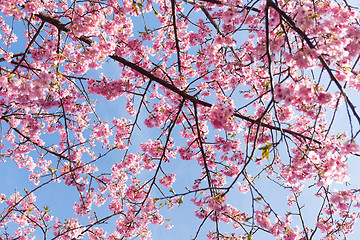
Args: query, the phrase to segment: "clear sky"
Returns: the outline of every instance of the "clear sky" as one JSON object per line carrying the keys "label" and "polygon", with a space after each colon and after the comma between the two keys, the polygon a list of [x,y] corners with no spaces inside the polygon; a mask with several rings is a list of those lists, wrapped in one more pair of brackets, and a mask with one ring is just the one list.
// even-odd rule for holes
{"label": "clear sky", "polygon": [[[152,227],[153,233],[153,239],[159,240],[166,239],[188,239],[194,237],[201,222],[202,221],[194,216],[194,207],[190,200],[194,195],[189,195],[184,198],[184,204],[169,211],[161,210],[165,218],[170,219],[174,227],[167,231],[163,226]],[[61,219],[73,217],[77,217],[73,212],[73,204],[78,201],[78,195],[76,190],[58,183],[52,183],[37,191],[36,192],[38,206],[48,206],[52,211],[53,215]],[[24,194],[24,188],[31,191],[35,186],[28,182],[28,171],[24,169],[18,169],[13,161],[0,162],[0,192],[9,195],[16,190]],[[186,187],[191,189],[194,178],[198,177],[199,171],[199,167],[191,161],[182,161],[178,155],[177,157],[164,164],[164,169],[175,172],[177,180],[173,188],[186,193]],[[285,208],[288,193],[284,192],[282,188],[271,182],[264,179],[259,179],[256,185],[277,212],[283,214],[287,211],[292,211],[292,208]],[[102,121],[106,121],[111,122],[113,118],[130,117],[123,108],[126,103],[125,97],[109,102],[105,98],[91,95],[92,99],[97,99],[100,103],[95,108]],[[160,134],[159,130],[147,129],[143,123],[144,117],[146,117],[145,111],[142,109],[141,118],[139,125],[141,129],[136,129],[132,137],[133,144],[130,149],[130,152],[136,152],[140,151],[139,144],[155,138]],[[314,227],[315,221],[315,217],[319,207],[319,202],[313,200],[313,189],[308,189],[301,197],[300,201],[304,206],[304,215],[309,227]],[[242,211],[250,212],[252,207],[249,193],[245,195],[237,191],[233,191],[229,203],[234,205]],[[118,162],[123,158],[124,151],[115,151],[98,161],[99,171],[110,172],[112,164]],[[97,71],[93,71],[87,75],[97,78],[102,71],[106,76],[115,78],[120,74],[120,69],[115,62],[110,61]],[[348,162],[351,176],[351,181],[355,184],[360,184],[360,176],[357,171],[360,167],[359,159],[355,158],[350,158]],[[336,123],[332,129],[336,130],[344,128],[344,122],[348,122],[345,108],[343,106],[336,119]],[[210,230],[214,230],[214,223],[207,220],[207,223],[202,227],[200,240]],[[24,49],[24,44],[21,32],[18,44],[14,46],[14,52],[22,52],[18,49]],[[115,229],[114,219],[103,227],[111,234]],[[134,22],[137,30],[141,31],[143,27],[141,18],[136,18]],[[254,164],[248,168],[249,174],[258,172],[261,167]],[[104,215],[109,212],[104,205],[102,208],[93,208],[100,215]],[[273,236],[258,234],[254,240],[270,239],[274,239]],[[221,224],[219,228],[232,230],[232,227],[226,224]],[[359,239],[360,235],[350,235],[347,239],[354,240]],[[17,34],[25,29],[17,27],[13,29]],[[2,134],[6,132],[6,125],[3,123]],[[50,141],[58,136],[55,134],[47,139]],[[175,135],[174,140],[181,142],[181,138]],[[145,178],[151,176],[151,172],[141,177]],[[105,150],[98,147],[98,152],[105,152]],[[87,218],[85,215],[83,222],[86,222]],[[48,236],[52,238],[52,232]],[[2,203],[1,208],[6,204]]]}

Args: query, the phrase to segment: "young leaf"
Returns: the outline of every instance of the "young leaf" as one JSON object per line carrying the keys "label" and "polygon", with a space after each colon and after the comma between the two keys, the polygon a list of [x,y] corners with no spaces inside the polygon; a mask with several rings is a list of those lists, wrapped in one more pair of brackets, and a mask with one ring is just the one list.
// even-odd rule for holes
{"label": "young leaf", "polygon": [[272,144],[270,143],[265,143],[265,146],[261,147],[260,150],[262,150],[262,158],[265,159],[263,158],[269,159],[270,150],[272,146]]}

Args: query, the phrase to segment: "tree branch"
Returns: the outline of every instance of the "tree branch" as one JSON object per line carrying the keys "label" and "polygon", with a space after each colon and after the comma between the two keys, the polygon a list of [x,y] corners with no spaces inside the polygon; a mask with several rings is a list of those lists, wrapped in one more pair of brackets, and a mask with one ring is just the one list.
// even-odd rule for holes
{"label": "tree branch", "polygon": [[[147,77],[151,80],[156,82],[160,84],[166,88],[176,93],[185,99],[191,101],[192,103],[201,105],[206,107],[210,107],[213,105],[209,103],[201,100],[200,100],[184,91],[180,89],[166,81],[155,76],[152,73],[136,64],[129,61],[121,57],[115,55],[111,55],[110,58],[126,66]],[[264,123],[258,122],[258,120],[251,119],[250,117],[245,116],[238,113],[234,113],[234,116],[241,119],[252,123],[253,124],[257,124],[263,127],[274,130],[278,131],[282,131],[296,137],[306,140],[313,141],[321,146],[321,142],[317,140],[313,140],[312,138],[296,132],[286,129],[281,129],[281,128]],[[67,25],[62,23],[58,20],[53,18],[45,13],[40,13],[36,15],[42,20],[51,24],[58,28],[58,30],[66,32],[70,32],[70,28]],[[78,39],[90,45],[94,42],[88,37],[82,36]],[[359,120],[360,123],[360,117]]]}

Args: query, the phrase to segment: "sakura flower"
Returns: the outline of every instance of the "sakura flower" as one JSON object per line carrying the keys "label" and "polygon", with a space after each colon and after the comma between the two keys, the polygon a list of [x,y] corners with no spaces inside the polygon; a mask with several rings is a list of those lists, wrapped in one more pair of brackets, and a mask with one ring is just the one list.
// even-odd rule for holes
{"label": "sakura flower", "polygon": [[294,98],[294,94],[293,96],[291,89],[285,87],[281,84],[278,84],[274,89],[274,97],[277,102],[279,102],[283,100],[285,101],[285,104],[290,104]]}
{"label": "sakura flower", "polygon": [[244,184],[238,183],[239,188],[238,186],[238,188],[240,192],[244,194],[248,192],[249,191],[249,187],[248,184]]}
{"label": "sakura flower", "polygon": [[262,227],[266,229],[271,230],[273,227],[274,226],[270,221],[267,215],[267,214],[264,213],[259,211],[255,211],[255,218],[257,223]]}
{"label": "sakura flower", "polygon": [[212,124],[214,129],[223,129],[230,132],[234,132],[239,131],[239,127],[235,122],[235,117],[233,116],[234,110],[234,109],[231,103],[225,106],[225,104],[221,103],[217,103],[211,107],[209,114],[210,121]]}
{"label": "sakura flower", "polygon": [[174,183],[176,178],[175,179],[175,174],[172,173],[172,174],[164,176],[163,178],[159,179],[159,181],[163,186],[167,187],[171,187],[173,183]]}
{"label": "sakura flower", "polygon": [[208,207],[213,210],[217,212],[222,212],[226,210],[226,197],[220,194],[213,197],[208,197]]}
{"label": "sakura flower", "polygon": [[341,153],[345,155],[347,155],[351,153],[355,153],[359,151],[359,145],[356,144],[356,143],[349,141],[345,143],[344,144],[341,149]]}

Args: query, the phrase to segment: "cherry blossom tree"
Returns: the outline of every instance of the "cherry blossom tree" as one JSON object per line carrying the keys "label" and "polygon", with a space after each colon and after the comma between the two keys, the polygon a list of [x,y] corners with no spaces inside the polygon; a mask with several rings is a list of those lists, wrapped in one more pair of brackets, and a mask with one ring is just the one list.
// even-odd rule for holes
{"label": "cherry blossom tree", "polygon": [[[356,222],[359,217],[360,199],[358,184],[348,173],[356,164],[359,148],[357,141],[360,130],[360,117],[356,107],[360,82],[358,63],[360,58],[360,17],[356,1],[344,0],[123,0],[0,0],[0,55],[0,78],[1,166],[4,172],[11,161],[26,170],[32,187],[23,190],[19,185],[12,194],[1,193],[0,239],[150,239],[153,231],[168,231],[182,215],[171,213],[185,207],[191,207],[194,229],[184,234],[193,239],[347,239],[356,229]],[[63,201],[71,201],[73,209],[64,209],[67,217],[61,217],[52,204],[42,205],[40,191],[61,185],[78,195],[75,203],[65,195]],[[179,171],[180,166],[187,165],[187,172]],[[110,109],[111,103],[116,103],[116,111]]]}

